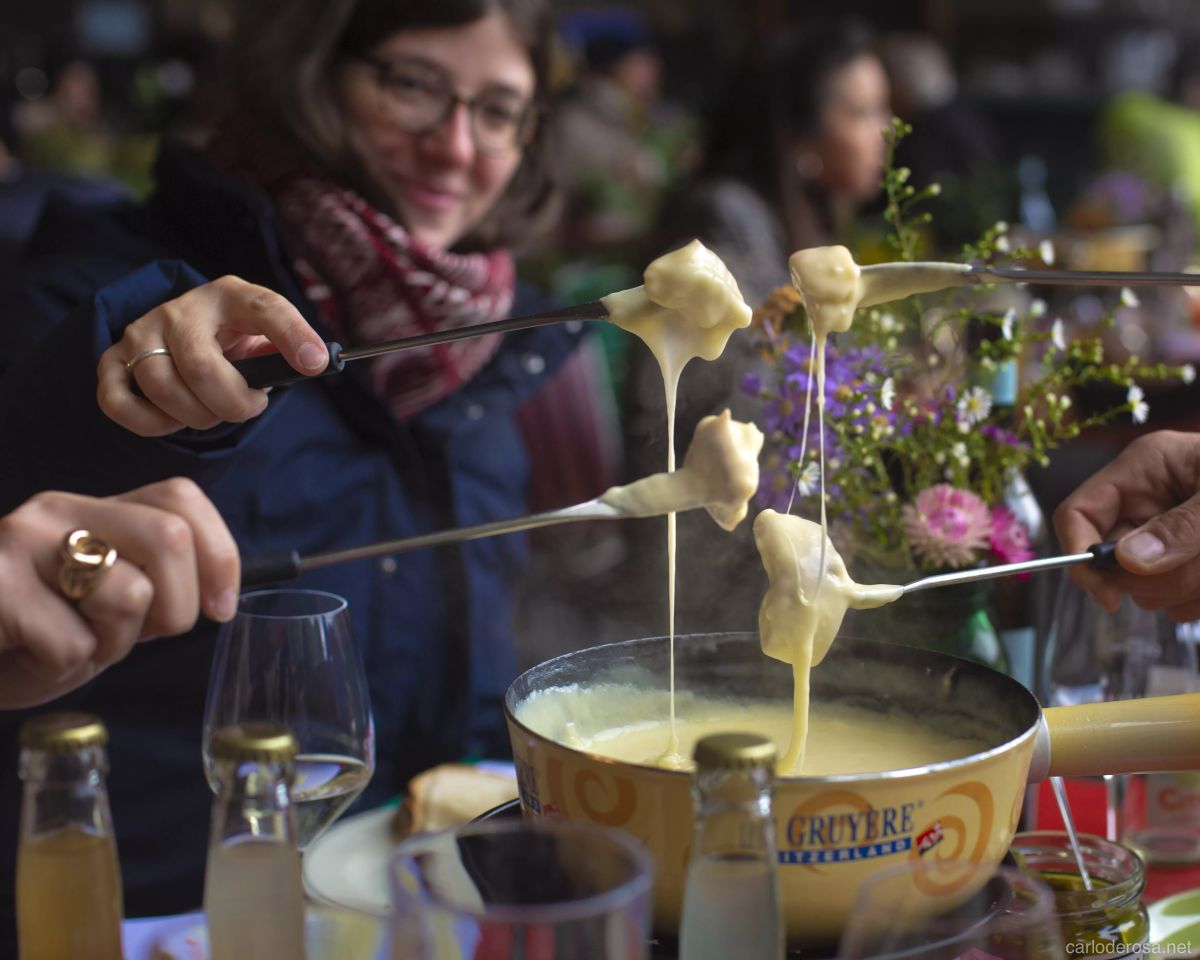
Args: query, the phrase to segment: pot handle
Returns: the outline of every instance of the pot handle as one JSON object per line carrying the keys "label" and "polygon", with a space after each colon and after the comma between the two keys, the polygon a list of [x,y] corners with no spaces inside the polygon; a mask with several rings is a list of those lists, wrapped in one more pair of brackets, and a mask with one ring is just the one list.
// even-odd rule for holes
{"label": "pot handle", "polygon": [[1200,692],[1176,695],[1113,701],[1044,709],[1042,721],[1048,736],[1039,731],[1030,777],[1032,782],[1047,776],[1083,776],[1180,770],[1200,770]]}

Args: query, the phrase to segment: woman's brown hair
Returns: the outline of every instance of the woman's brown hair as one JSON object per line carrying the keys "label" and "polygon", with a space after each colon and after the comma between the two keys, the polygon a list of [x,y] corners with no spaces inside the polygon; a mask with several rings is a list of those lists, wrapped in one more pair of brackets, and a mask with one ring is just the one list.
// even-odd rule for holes
{"label": "woman's brown hair", "polygon": [[[544,99],[549,86],[552,49],[552,21],[547,0],[246,0],[232,54],[232,80],[237,107],[288,139],[335,178],[361,191],[371,202],[390,212],[392,206],[367,174],[335,92],[335,73],[342,59],[364,53],[389,36],[407,29],[465,26],[495,11],[506,16],[526,49],[534,69],[538,101]],[[482,222],[456,245],[459,250],[524,245],[546,227],[557,209],[557,196],[543,134],[544,124],[539,123],[503,196]]]}

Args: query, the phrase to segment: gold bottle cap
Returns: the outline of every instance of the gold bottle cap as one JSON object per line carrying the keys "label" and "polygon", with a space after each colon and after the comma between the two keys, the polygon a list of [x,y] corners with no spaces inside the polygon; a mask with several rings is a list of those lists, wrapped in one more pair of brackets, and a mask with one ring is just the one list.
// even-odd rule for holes
{"label": "gold bottle cap", "polygon": [[107,731],[102,721],[96,716],[80,712],[57,712],[40,715],[27,721],[20,727],[19,742],[23,748],[51,751],[65,751],[93,746],[104,746],[107,742]]}
{"label": "gold bottle cap", "polygon": [[297,743],[290,729],[280,724],[261,722],[249,722],[222,727],[214,733],[211,744],[212,758],[220,760],[278,762],[292,761],[297,752]]}
{"label": "gold bottle cap", "polygon": [[776,762],[777,752],[774,743],[765,737],[755,734],[734,732],[708,735],[697,741],[693,753],[693,757],[698,767],[737,770],[758,767],[771,766]]}

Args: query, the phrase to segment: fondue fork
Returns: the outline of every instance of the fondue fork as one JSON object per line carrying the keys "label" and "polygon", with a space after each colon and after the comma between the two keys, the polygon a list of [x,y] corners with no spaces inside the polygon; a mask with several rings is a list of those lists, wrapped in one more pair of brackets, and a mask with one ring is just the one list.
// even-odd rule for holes
{"label": "fondue fork", "polygon": [[[864,266],[861,270],[864,294],[859,306],[869,306],[918,293],[925,293],[957,286],[967,286],[1000,281],[1023,283],[1094,286],[1200,286],[1200,274],[1136,272],[1037,270],[946,262],[897,262]],[[399,351],[442,344],[475,337],[512,332],[548,324],[609,319],[609,311],[600,300],[525,316],[466,326],[349,348],[332,341],[326,343],[330,361],[321,373],[306,376],[295,371],[280,354],[267,354],[233,362],[250,387],[261,388],[287,385],[342,373],[347,362],[377,357]]]}
{"label": "fondue fork", "polygon": [[903,585],[903,594],[947,586],[953,586],[1021,574],[1061,568],[1087,562],[1097,569],[1110,569],[1116,566],[1116,542],[1103,542],[1094,545],[1086,552],[958,571],[952,573],[932,575]]}
{"label": "fondue fork", "polygon": [[1032,270],[1014,267],[998,267],[977,263],[932,262],[892,262],[863,266],[861,270],[863,294],[858,306],[867,307],[919,293],[928,293],[959,286],[970,286],[998,282],[1052,285],[1119,287],[1132,286],[1200,286],[1200,274],[1138,271],[1125,272],[1108,271]]}
{"label": "fondue fork", "polygon": [[531,315],[431,332],[424,334],[344,349],[338,342],[325,342],[330,357],[326,368],[318,374],[310,376],[296,372],[280,354],[267,354],[235,361],[233,365],[253,389],[282,386],[341,373],[348,362],[376,357],[399,351],[430,346],[494,334],[501,334],[551,324],[609,319],[608,311],[600,300]]}
{"label": "fondue fork", "polygon": [[356,560],[386,556],[424,548],[445,545],[559,524],[589,520],[628,519],[645,515],[623,510],[598,498],[580,504],[545,512],[374,543],[345,549],[302,555],[296,550],[282,550],[243,557],[241,565],[241,584],[243,588],[264,585],[291,580],[310,570]]}

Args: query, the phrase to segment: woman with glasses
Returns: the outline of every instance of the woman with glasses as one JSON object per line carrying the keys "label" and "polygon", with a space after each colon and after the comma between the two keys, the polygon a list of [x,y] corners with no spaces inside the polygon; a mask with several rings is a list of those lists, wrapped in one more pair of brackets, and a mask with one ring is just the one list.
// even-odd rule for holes
{"label": "woman with glasses", "polygon": [[[550,328],[477,339],[350,364],[341,375],[267,392],[248,388],[230,360],[277,349],[301,375],[326,367],[325,340],[353,345],[496,320],[529,308],[516,303],[512,248],[529,238],[549,212],[553,197],[537,120],[550,62],[548,13],[543,0],[259,0],[249,8],[233,52],[228,111],[200,149],[167,144],[157,166],[157,190],[145,206],[94,213],[57,206],[49,209],[29,250],[28,289],[5,305],[8,323],[39,331],[39,344],[18,358],[0,351],[0,442],[0,512],[49,487],[102,495],[177,473],[193,478],[216,504],[245,556],[279,548],[319,552],[523,513],[527,465],[512,415],[573,347],[573,333]],[[524,546],[517,536],[312,571],[297,584],[347,597],[370,683],[377,733],[377,770],[363,800],[371,805],[399,793],[411,774],[442,760],[507,752],[500,700],[516,669],[509,619]],[[200,903],[209,802],[200,759],[201,721],[214,627],[208,622],[172,641],[142,646],[68,699],[103,716],[110,730],[110,784],[129,913],[175,913]],[[18,789],[10,777],[0,786],[0,822],[17,823]],[[0,720],[0,734],[11,742],[21,716]],[[11,866],[13,829],[3,842]]]}

